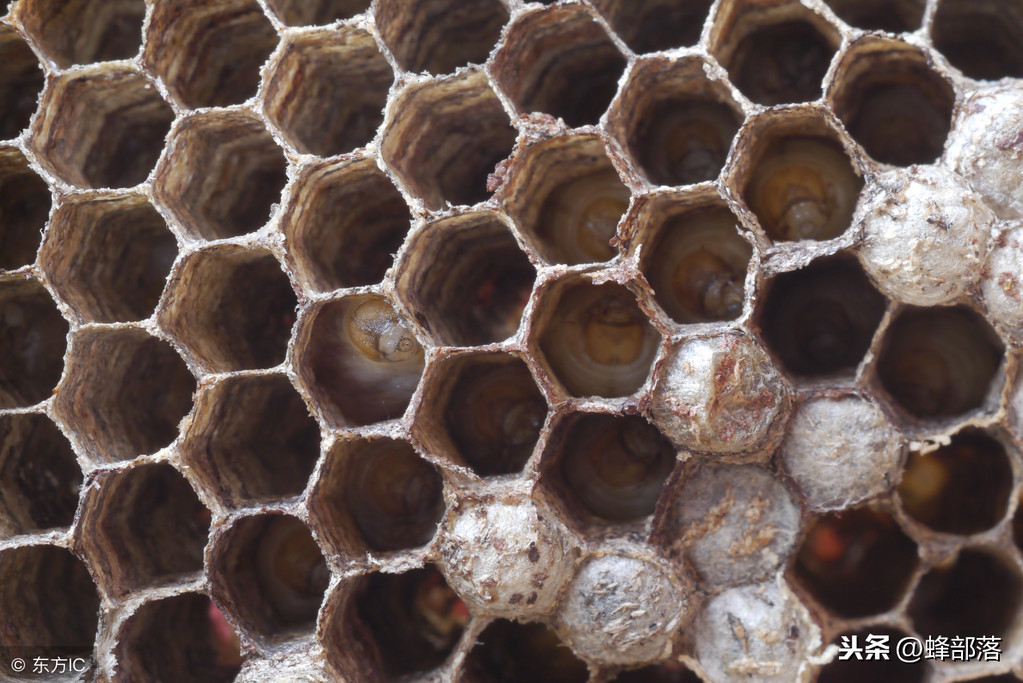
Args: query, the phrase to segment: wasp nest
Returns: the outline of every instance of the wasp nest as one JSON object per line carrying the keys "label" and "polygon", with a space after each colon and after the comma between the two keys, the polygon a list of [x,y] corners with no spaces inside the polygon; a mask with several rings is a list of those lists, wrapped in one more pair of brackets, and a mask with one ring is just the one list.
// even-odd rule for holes
{"label": "wasp nest", "polygon": [[[81,680],[619,681],[1008,681],[1023,673],[1023,460],[1023,3],[1001,0],[12,0],[0,25],[0,678],[45,677],[33,658],[78,657]],[[902,637],[1000,637],[999,661],[839,661],[831,644],[872,634]]]}

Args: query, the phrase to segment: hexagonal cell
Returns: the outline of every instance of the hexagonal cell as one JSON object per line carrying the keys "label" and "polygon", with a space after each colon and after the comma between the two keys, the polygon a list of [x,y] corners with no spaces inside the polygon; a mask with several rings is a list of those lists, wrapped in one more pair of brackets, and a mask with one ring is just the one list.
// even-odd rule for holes
{"label": "hexagonal cell", "polygon": [[564,501],[573,520],[585,527],[596,527],[640,521],[652,515],[668,477],[675,465],[675,450],[670,442],[642,417],[576,413],[560,423],[549,440],[543,461],[543,473],[539,484],[560,500]]}
{"label": "hexagonal cell", "polygon": [[349,18],[368,9],[370,5],[370,0],[268,0],[268,5],[275,12],[282,22],[290,26],[321,25],[332,23],[338,20]]}
{"label": "hexagonal cell", "polygon": [[866,355],[886,308],[886,300],[872,285],[855,258],[839,256],[819,259],[798,270],[779,275],[770,280],[765,295],[759,297],[756,319],[768,347],[790,373],[802,378],[851,374]]}
{"label": "hexagonal cell", "polygon": [[256,94],[260,78],[260,69],[277,45],[277,34],[255,0],[222,0],[213,3],[190,0],[168,0],[155,6],[147,30],[143,60],[147,67],[161,78],[175,98],[186,107],[193,108],[239,104]]}
{"label": "hexagonal cell", "polygon": [[118,598],[137,588],[166,583],[190,574],[195,576],[203,570],[203,553],[210,527],[210,512],[199,500],[190,484],[169,463],[136,467],[100,477],[95,485],[89,485],[83,496],[83,509],[77,542],[82,552],[89,556],[92,568],[109,594]]}
{"label": "hexagonal cell", "polygon": [[867,36],[853,43],[840,61],[836,78],[829,94],[834,110],[851,134],[873,158],[883,163],[901,166],[931,163],[941,156],[950,128],[956,94],[948,81],[931,67],[931,58],[916,47],[896,40]]}
{"label": "hexagonal cell", "polygon": [[793,579],[804,587],[823,607],[843,617],[860,617],[884,612],[895,606],[902,598],[918,563],[918,554],[916,543],[903,533],[889,513],[877,508],[866,506],[821,515],[812,521],[796,554],[790,571]]}
{"label": "hexagonal cell", "polygon": [[19,6],[19,17],[26,30],[35,36],[43,50],[62,67],[101,61],[128,59],[138,54],[142,37],[142,26],[146,10],[145,0],[74,0],[68,2],[51,2],[47,0],[27,0]]}
{"label": "hexagonal cell", "polygon": [[747,137],[755,142],[751,154],[737,161],[735,170],[745,203],[753,211],[766,234],[775,241],[826,240],[840,236],[849,227],[863,181],[840,142],[830,122],[814,114],[789,112],[776,115],[768,114],[758,119],[751,125]]}
{"label": "hexagonal cell", "polygon": [[53,423],[44,415],[18,414],[0,416],[0,537],[23,533],[70,526],[74,518],[83,477],[70,444]]}
{"label": "hexagonal cell", "polygon": [[373,438],[339,442],[328,456],[322,475],[316,484],[310,500],[310,507],[322,523],[324,536],[337,550],[390,552],[423,546],[431,540],[444,513],[441,478],[436,468],[420,458],[408,442],[386,438]]}
{"label": "hexagonal cell", "polygon": [[429,209],[438,210],[447,204],[474,204],[489,198],[488,176],[494,172],[495,165],[510,155],[516,135],[502,106],[481,71],[475,70],[409,87],[392,101],[381,146],[382,157],[399,175],[410,191],[424,201]]}
{"label": "hexagonal cell", "polygon": [[571,278],[562,281],[546,292],[533,327],[542,360],[570,394],[577,396],[619,397],[631,394],[641,387],[647,379],[661,339],[660,335],[637,305],[634,295],[624,287],[612,283],[596,285],[583,278]]}
{"label": "hexagonal cell", "polygon": [[89,188],[134,186],[146,180],[161,154],[166,136],[174,119],[173,111],[146,76],[120,67],[101,65],[60,74],[51,81],[43,96],[40,107],[41,115],[33,122],[31,143],[41,162],[53,173],[73,185]]}
{"label": "hexagonal cell", "polygon": [[671,318],[681,324],[734,320],[742,313],[748,265],[752,255],[752,246],[739,232],[740,223],[714,189],[696,194],[659,195],[650,201],[641,202],[638,214],[638,233],[632,241],[640,245],[640,268],[653,290],[656,300]]}
{"label": "hexagonal cell", "polygon": [[990,552],[978,549],[965,549],[938,562],[920,581],[908,605],[907,612],[916,631],[922,636],[1005,637],[1016,632],[1020,624],[1019,609],[1023,592],[1023,580],[1015,566]]}
{"label": "hexagonal cell", "polygon": [[414,427],[416,435],[430,452],[449,458],[456,463],[466,465],[483,477],[518,473],[522,469],[532,454],[547,414],[547,405],[525,363],[517,356],[501,353],[472,353],[447,359],[430,374]]}
{"label": "hexagonal cell", "polygon": [[37,280],[8,280],[0,283],[0,397],[0,408],[28,406],[49,398],[52,390],[61,378],[69,325],[60,314],[49,294]]}
{"label": "hexagonal cell", "polygon": [[951,64],[962,71],[967,77],[983,80],[995,80],[1006,77],[1023,77],[1023,9],[1018,4],[985,0],[943,0],[939,5],[934,17],[931,31],[935,47],[944,54]]}
{"label": "hexagonal cell", "polygon": [[324,411],[327,419],[338,425],[364,425],[400,418],[405,411],[423,373],[424,355],[422,346],[389,301],[376,295],[362,295],[331,301],[313,313],[311,319],[300,334],[301,358],[297,362],[316,401]]}
{"label": "hexagonal cell", "polygon": [[[432,223],[413,238],[398,269],[397,292],[409,306],[421,326],[443,345],[473,346],[499,342],[516,334],[534,283],[536,271],[501,218],[493,212],[461,215]],[[436,268],[437,264],[445,264],[444,268]]]}
{"label": "hexagonal cell", "polygon": [[[17,656],[30,662],[36,657],[90,657],[96,635],[100,602],[96,589],[85,566],[66,549],[45,545],[15,547],[0,552],[0,611],[4,616],[5,628],[0,637],[0,647],[17,649]],[[14,679],[10,658],[4,657],[0,662],[0,674]],[[6,626],[16,624],[16,629]]]}
{"label": "hexagonal cell", "polygon": [[812,101],[820,98],[823,79],[841,40],[838,31],[820,16],[795,1],[765,2],[758,0],[734,0],[722,4],[711,32],[710,51],[728,71],[734,84],[752,101],[765,106]]}
{"label": "hexagonal cell", "polygon": [[18,136],[22,130],[28,126],[32,115],[36,109],[38,96],[45,84],[44,72],[37,58],[23,38],[11,27],[6,24],[0,27],[0,79],[0,139],[10,139]]}
{"label": "hexagonal cell", "polygon": [[177,243],[163,219],[143,195],[84,195],[67,197],[54,214],[46,240],[40,252],[39,261],[50,283],[83,320],[101,322],[133,321],[148,318],[154,311],[177,253]]}
{"label": "hexagonal cell", "polygon": [[168,293],[159,314],[160,324],[185,345],[198,360],[214,372],[273,367],[284,362],[298,303],[294,290],[276,258],[264,249],[226,246],[211,248],[191,254],[176,273],[168,286]]}
{"label": "hexagonal cell", "polygon": [[118,681],[141,680],[190,680],[214,683],[232,681],[239,670],[243,660],[237,637],[219,610],[204,594],[186,593],[149,602],[141,606],[118,630],[114,652],[117,662]]}
{"label": "hexagonal cell", "polygon": [[508,10],[499,0],[382,0],[376,6],[375,18],[382,37],[403,69],[413,72],[447,73],[470,63],[483,64],[500,37],[502,28],[509,18]]}
{"label": "hexagonal cell", "polygon": [[851,26],[868,30],[879,30],[893,33],[912,32],[919,28],[922,22],[925,8],[925,0],[825,0],[837,16]]}
{"label": "hexagonal cell", "polygon": [[1004,350],[1003,345],[984,318],[965,306],[943,308],[907,308],[898,315],[887,330],[878,358],[877,373],[882,386],[900,408],[916,418],[949,418],[959,416],[983,406],[988,395],[992,393]]}
{"label": "hexagonal cell", "polygon": [[1006,514],[1012,489],[1013,472],[1004,446],[996,439],[980,431],[968,430],[955,435],[948,444],[926,453],[917,452],[910,455],[898,489],[899,496],[906,511],[910,516],[930,528],[940,532],[967,535],[980,532],[995,526]]}
{"label": "hexagonal cell", "polygon": [[701,683],[702,679],[685,665],[675,661],[669,661],[662,663],[624,672],[611,679],[612,683]]}
{"label": "hexagonal cell", "polygon": [[507,211],[530,238],[541,255],[550,263],[578,264],[609,260],[618,252],[609,244],[616,234],[618,223],[628,208],[630,194],[607,157],[602,142],[594,135],[558,137],[538,143],[519,156],[505,203]]}
{"label": "hexagonal cell", "polygon": [[271,513],[241,518],[223,534],[214,539],[209,555],[208,573],[213,595],[220,605],[235,614],[241,627],[258,641],[268,644],[305,636],[315,629],[316,619],[331,575],[323,555],[307,527],[297,518],[281,514]]}
{"label": "hexagonal cell", "polygon": [[[0,148],[0,214],[5,218],[0,225],[0,269],[13,270],[34,262],[52,202],[49,189],[44,181],[32,170],[23,154],[17,148]],[[0,102],[4,101],[0,92]]]}
{"label": "hexagonal cell", "polygon": [[54,400],[54,412],[60,420],[75,427],[74,439],[89,456],[99,462],[127,460],[142,454],[153,453],[170,444],[178,435],[178,423],[190,410],[196,382],[181,359],[169,344],[137,329],[88,329],[77,332],[70,351],[67,373]]}
{"label": "hexagonal cell", "polygon": [[615,95],[618,81],[626,66],[626,60],[591,14],[578,6],[548,8],[519,16],[507,31],[502,44],[491,63],[494,76],[522,113],[538,111],[560,118],[573,127],[597,123]]}
{"label": "hexagonal cell", "polygon": [[257,118],[242,111],[204,113],[188,118],[175,129],[168,144],[168,153],[156,170],[153,189],[155,196],[192,235],[207,239],[213,239],[237,236],[256,230],[266,222],[286,183],[286,162],[282,152]]}
{"label": "hexagonal cell", "polygon": [[657,59],[650,61],[642,61],[633,69],[621,96],[612,107],[608,120],[608,127],[626,146],[651,182],[660,185],[686,185],[715,179],[721,170],[733,139],[743,120],[743,112],[733,100],[726,84],[708,79],[705,73],[705,62],[699,59],[675,61]]}
{"label": "hexagonal cell", "polygon": [[463,683],[497,683],[501,681],[555,680],[561,683],[583,683],[589,679],[588,667],[564,645],[553,630],[539,623],[520,623],[501,619],[493,622],[481,633],[463,665]]}
{"label": "hexagonal cell", "polygon": [[292,192],[292,200],[281,221],[290,253],[297,263],[300,277],[311,287],[322,291],[374,284],[382,280],[409,229],[411,214],[402,196],[371,158],[327,163],[306,168],[299,175]]}
{"label": "hexagonal cell", "polygon": [[227,378],[202,391],[196,398],[196,408],[180,450],[183,459],[208,490],[217,492],[222,500],[233,506],[297,496],[304,490],[319,455],[319,430],[302,399],[283,374]]}
{"label": "hexagonal cell", "polygon": [[299,151],[325,157],[348,152],[371,142],[383,118],[383,111],[394,75],[387,61],[379,52],[372,36],[361,29],[345,28],[338,31],[319,31],[286,38],[280,59],[269,77],[264,107],[267,114]]}
{"label": "hexagonal cell", "polygon": [[638,54],[694,45],[699,41],[703,25],[713,0],[692,0],[683,4],[669,0],[594,0],[593,4],[609,22],[617,34]]}
{"label": "hexagonal cell", "polygon": [[[822,668],[816,678],[817,683],[860,683],[866,676],[869,680],[882,681],[889,683],[922,683],[929,670],[927,662],[922,659],[915,662],[904,662],[897,656],[886,658],[858,659],[854,656],[844,660],[836,658]],[[904,631],[880,626],[872,626],[865,629],[842,633],[832,641],[834,645],[839,646],[851,638],[856,647],[863,648],[871,642],[879,642],[879,638],[884,638],[885,649],[894,647],[907,635]]]}
{"label": "hexagonal cell", "polygon": [[408,680],[440,667],[455,648],[469,619],[469,612],[434,565],[428,565],[398,574],[374,573],[356,580],[353,585],[343,588],[333,622],[327,628],[324,635],[329,654],[335,666],[344,673],[346,680],[368,680],[381,681]]}

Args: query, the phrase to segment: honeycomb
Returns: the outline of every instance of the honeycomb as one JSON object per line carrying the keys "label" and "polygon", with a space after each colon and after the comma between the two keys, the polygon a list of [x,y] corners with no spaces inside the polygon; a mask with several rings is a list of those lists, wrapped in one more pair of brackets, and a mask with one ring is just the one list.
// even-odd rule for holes
{"label": "honeycomb", "polygon": [[[0,23],[0,678],[38,680],[60,674],[32,669],[33,658],[81,657],[87,666],[63,677],[100,681],[701,681],[1010,681],[1023,679],[1023,311],[1018,280],[1023,276],[1023,2],[1007,0],[13,0]],[[843,661],[835,656],[843,635],[1001,638],[998,660]]]}

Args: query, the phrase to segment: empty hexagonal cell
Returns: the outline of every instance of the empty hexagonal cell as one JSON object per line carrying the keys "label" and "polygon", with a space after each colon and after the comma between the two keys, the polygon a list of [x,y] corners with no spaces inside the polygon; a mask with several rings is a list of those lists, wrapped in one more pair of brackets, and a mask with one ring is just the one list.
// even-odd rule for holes
{"label": "empty hexagonal cell", "polygon": [[69,442],[45,415],[19,414],[0,417],[0,536],[4,536],[53,528],[70,526],[73,520],[83,477]]}
{"label": "empty hexagonal cell", "polygon": [[52,202],[50,192],[45,182],[30,168],[26,159],[19,149],[11,148],[0,148],[0,214],[4,219],[0,225],[0,269],[16,269],[34,262]]}
{"label": "empty hexagonal cell", "polygon": [[669,661],[662,663],[626,671],[611,679],[612,683],[701,683],[702,679],[684,664],[674,661]]}
{"label": "empty hexagonal cell", "polygon": [[520,471],[532,454],[547,414],[547,405],[525,363],[516,356],[500,353],[475,353],[451,357],[431,371],[416,420],[416,434],[430,452],[450,458],[456,463],[466,465],[481,476],[512,474]]}
{"label": "empty hexagonal cell", "polygon": [[840,42],[838,31],[820,16],[796,2],[760,2],[756,0],[735,0],[722,4],[711,33],[710,51],[728,71],[734,84],[751,100],[761,105],[771,105],[812,101],[820,98],[822,82]]}
{"label": "empty hexagonal cell", "polygon": [[216,491],[220,497],[231,505],[297,496],[304,490],[319,455],[319,430],[302,399],[282,374],[227,378],[201,392],[196,399],[196,409],[181,448],[182,457],[208,490]]}
{"label": "empty hexagonal cell", "polygon": [[370,0],[268,0],[268,5],[284,23],[291,26],[322,25],[349,18],[368,9],[370,5]]}
{"label": "empty hexagonal cell", "polygon": [[573,278],[559,282],[546,293],[533,327],[543,360],[569,393],[575,396],[626,396],[636,391],[646,381],[661,338],[637,304],[632,292],[617,284],[593,284],[584,279]]}
{"label": "empty hexagonal cell", "polygon": [[498,342],[516,334],[537,273],[500,217],[492,212],[457,216],[430,224],[413,239],[399,268],[397,283],[398,293],[410,307],[420,325],[442,344],[468,346]]}
{"label": "empty hexagonal cell", "polygon": [[214,371],[227,371],[277,366],[284,361],[297,307],[296,295],[279,263],[268,250],[229,246],[192,253],[168,285],[168,295],[159,315],[160,321],[167,331],[185,344],[202,363]]}
{"label": "empty hexagonal cell", "polygon": [[265,104],[267,114],[299,151],[324,156],[345,153],[369,143],[381,122],[393,73],[385,58],[380,54],[371,35],[361,29],[345,28],[341,30],[309,33],[286,39],[281,56],[268,80]]}
{"label": "empty hexagonal cell", "polygon": [[117,461],[155,452],[170,444],[178,435],[178,424],[190,409],[196,383],[183,361],[169,344],[139,329],[87,329],[76,334],[70,351],[67,373],[54,400],[54,410],[60,420],[74,427],[75,441],[96,461]]}
{"label": "empty hexagonal cell", "polygon": [[394,168],[412,193],[425,201],[428,208],[436,210],[450,204],[474,204],[489,198],[488,177],[494,171],[495,165],[510,154],[516,135],[499,100],[491,89],[483,73],[474,70],[443,79],[410,86],[392,102],[381,146],[382,157]]}
{"label": "empty hexagonal cell", "polygon": [[681,324],[733,320],[742,313],[748,265],[752,255],[752,246],[740,234],[738,220],[714,190],[694,194],[660,195],[639,205],[639,232],[633,241],[641,245],[640,268],[653,290],[658,304],[677,322]]}
{"label": "empty hexagonal cell", "polygon": [[706,63],[698,59],[675,61],[656,59],[640,62],[631,73],[622,95],[612,107],[608,120],[608,127],[627,147],[651,182],[660,185],[685,185],[715,179],[721,170],[733,139],[743,119],[743,114],[732,98],[727,86],[722,82],[709,80],[704,71]]}
{"label": "empty hexagonal cell", "polygon": [[325,537],[338,550],[389,552],[423,546],[431,540],[444,512],[441,478],[436,468],[420,458],[407,441],[382,438],[340,441],[328,456],[325,468],[313,491],[310,507],[323,523]]}
{"label": "empty hexagonal cell", "polygon": [[508,94],[521,113],[542,112],[560,118],[573,127],[597,123],[616,93],[618,81],[626,66],[626,60],[591,14],[579,6],[548,8],[519,16],[507,31],[502,45],[492,62],[493,72],[502,89]]}
{"label": "empty hexagonal cell", "polygon": [[193,0],[168,0],[155,6],[147,30],[143,59],[148,68],[159,75],[179,102],[192,108],[238,104],[255,95],[259,84],[260,69],[277,45],[277,34],[255,0],[218,0],[212,3]]}
{"label": "empty hexagonal cell", "polygon": [[48,292],[36,280],[9,280],[0,283],[0,408],[6,408],[32,405],[48,398],[61,377],[69,327],[58,311]]}
{"label": "empty hexagonal cell", "polygon": [[881,162],[901,166],[931,163],[941,156],[951,123],[955,94],[949,82],[930,66],[931,58],[916,47],[900,41],[869,36],[854,43],[843,57],[829,97],[834,102],[834,109],[850,133],[872,157]]}
{"label": "empty hexagonal cell", "polygon": [[811,522],[795,557],[791,570],[793,579],[801,584],[821,605],[832,612],[845,617],[858,617],[884,612],[892,608],[902,599],[918,561],[916,543],[903,533],[889,513],[867,506],[821,515]]}
{"label": "empty hexagonal cell", "polygon": [[29,46],[13,28],[5,24],[0,27],[0,75],[0,133],[0,139],[10,139],[18,136],[22,130],[28,126],[31,117],[36,108],[38,95],[42,91],[45,81],[41,65]]}
{"label": "empty hexagonal cell", "polygon": [[1015,3],[998,2],[990,0],[944,0],[939,5],[934,17],[931,31],[935,47],[944,54],[951,64],[959,69],[970,78],[986,80],[1023,76],[1023,8]]}
{"label": "empty hexagonal cell", "polygon": [[54,214],[46,240],[40,252],[40,263],[51,284],[82,319],[97,322],[133,321],[149,317],[156,306],[177,253],[177,242],[160,215],[142,195],[84,195],[68,197]]}
{"label": "empty hexagonal cell", "polygon": [[[922,683],[929,669],[927,662],[921,658],[915,662],[903,661],[896,655],[883,659],[879,658],[859,659],[854,656],[844,659],[836,658],[820,669],[816,683],[860,683],[867,676],[870,680],[883,681],[890,683]],[[865,629],[842,633],[832,641],[837,646],[855,643],[854,647],[863,648],[883,637],[884,650],[893,650],[902,639],[908,637],[904,631],[880,626],[872,626]]]}
{"label": "empty hexagonal cell", "polygon": [[984,318],[969,308],[958,306],[947,308],[909,308],[900,313],[887,330],[878,358],[877,372],[881,384],[899,407],[917,418],[948,418],[965,414],[982,406],[993,388],[1002,358],[1004,347]]}
{"label": "empty hexagonal cell", "polygon": [[947,533],[962,534],[978,533],[994,526],[1005,516],[1012,489],[1013,472],[1005,449],[1001,442],[984,432],[970,430],[959,433],[949,443],[927,453],[913,452],[907,461],[898,492],[904,508],[911,517],[934,530]]}
{"label": "empty hexagonal cell", "polygon": [[607,157],[600,139],[592,135],[557,137],[532,146],[518,159],[505,203],[508,211],[530,238],[541,255],[550,263],[577,264],[609,260],[617,253],[610,243],[616,234],[619,221],[628,208],[630,194]]}
{"label": "empty hexagonal cell", "polygon": [[913,593],[907,611],[915,629],[921,636],[942,636],[1005,637],[1016,632],[1020,624],[1019,609],[1023,592],[1023,581],[1016,566],[988,551],[977,549],[965,549],[940,561],[923,576]]}
{"label": "empty hexagonal cell", "polygon": [[502,28],[509,18],[508,10],[500,0],[381,0],[376,7],[375,18],[382,37],[404,70],[414,72],[426,71],[437,74],[443,74],[470,63],[483,64],[500,37]]}
{"label": "empty hexagonal cell", "polygon": [[159,157],[175,114],[153,85],[144,75],[118,67],[101,65],[83,70],[63,73],[50,82],[40,106],[41,115],[34,121],[31,142],[40,160],[49,170],[69,183],[81,187],[129,187],[145,181]]}
{"label": "empty hexagonal cell", "polygon": [[51,2],[47,0],[28,0],[21,4],[19,17],[26,30],[35,36],[44,51],[62,67],[79,64],[119,59],[129,59],[137,54],[141,44],[143,19],[146,11],[146,0],[72,0],[68,2]]}
{"label": "empty hexagonal cell", "polygon": [[370,158],[322,164],[307,168],[300,173],[292,194],[293,199],[281,221],[289,251],[297,262],[299,274],[311,287],[324,291],[345,287],[369,285],[382,280],[409,229],[411,217],[408,207],[399,192]]}
{"label": "empty hexagonal cell", "polygon": [[667,478],[675,464],[675,450],[669,441],[644,419],[637,416],[620,416],[576,413],[559,423],[548,444],[543,461],[542,486],[568,506],[569,514],[585,527],[639,521],[652,514],[661,495]]}
{"label": "empty hexagonal cell", "polygon": [[777,276],[770,280],[765,295],[758,300],[757,322],[767,345],[788,371],[798,377],[826,376],[853,372],[865,356],[886,309],[886,300],[873,286],[855,259],[840,256],[815,260],[804,268]]}
{"label": "empty hexagonal cell", "polygon": [[204,594],[186,593],[149,602],[141,606],[118,630],[114,652],[117,662],[117,681],[170,679],[202,681],[216,683],[234,680],[243,660],[239,647],[238,638],[217,607]]}
{"label": "empty hexagonal cell", "polygon": [[424,363],[423,348],[401,316],[386,299],[375,295],[349,297],[329,302],[312,314],[312,320],[300,335],[301,358],[298,362],[312,393],[330,421],[340,425],[363,425],[400,418],[405,411],[423,373]]}
{"label": "empty hexagonal cell", "polygon": [[609,22],[617,34],[638,54],[697,44],[703,25],[713,0],[693,0],[682,3],[665,0],[595,0],[593,4]]}
{"label": "empty hexagonal cell", "polygon": [[303,522],[295,517],[275,513],[243,517],[211,543],[208,572],[213,595],[221,606],[234,613],[242,627],[257,640],[267,643],[277,642],[311,633],[330,578],[330,573],[320,548]]}
{"label": "empty hexagonal cell", "polygon": [[201,114],[187,119],[175,129],[167,148],[175,153],[167,155],[157,169],[154,181],[154,194],[193,235],[208,239],[231,237],[254,231],[265,223],[286,182],[286,163],[282,152],[258,119],[248,113],[235,111]]}
{"label": "empty hexagonal cell", "polygon": [[851,26],[868,30],[881,30],[893,33],[911,32],[920,27],[925,9],[925,0],[825,0],[837,16]]}
{"label": "empty hexagonal cell", "polygon": [[478,637],[475,647],[471,650],[464,663],[462,681],[466,683],[497,683],[501,681],[554,680],[564,683],[583,683],[589,679],[588,667],[564,645],[553,630],[539,623],[520,623],[502,619],[492,622]]}
{"label": "empty hexagonal cell", "polygon": [[469,612],[434,565],[427,565],[398,574],[375,573],[358,579],[351,585],[342,587],[334,621],[328,624],[324,634],[329,656],[347,680],[391,681],[423,674],[442,665],[458,643],[469,618]]}
{"label": "empty hexagonal cell", "polygon": [[[0,635],[0,647],[16,649],[17,656],[30,662],[36,657],[90,657],[97,630],[99,596],[85,566],[66,549],[45,545],[34,545],[0,551],[0,612],[4,616],[5,628]],[[0,674],[11,677],[11,659],[5,656],[0,663]]]}
{"label": "empty hexagonal cell", "polygon": [[776,241],[825,240],[838,237],[849,227],[863,181],[840,142],[830,122],[811,114],[783,114],[777,116],[767,115],[754,122],[747,136],[755,143],[751,155],[739,161],[736,168],[743,198],[769,237]]}
{"label": "empty hexagonal cell", "polygon": [[203,553],[210,527],[210,512],[200,502],[190,484],[169,463],[141,466],[101,477],[84,492],[78,544],[82,551],[90,557],[92,567],[109,593],[117,598],[140,587],[163,583],[203,571]]}

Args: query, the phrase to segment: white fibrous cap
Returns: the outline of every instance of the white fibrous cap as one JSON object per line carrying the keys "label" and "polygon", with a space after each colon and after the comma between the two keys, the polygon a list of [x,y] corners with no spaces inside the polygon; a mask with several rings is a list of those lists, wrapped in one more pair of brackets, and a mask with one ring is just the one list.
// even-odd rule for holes
{"label": "white fibrous cap", "polygon": [[989,319],[1012,343],[1023,344],[1023,221],[1013,221],[996,242],[991,254],[981,287],[982,294]]}
{"label": "white fibrous cap", "polygon": [[688,621],[689,601],[688,583],[684,582],[662,562],[621,554],[609,554],[588,559],[570,586],[557,623],[565,639],[575,652],[591,660],[609,664],[633,664],[663,659],[671,654],[673,638],[683,622]]}
{"label": "white fibrous cap", "polygon": [[1023,218],[1023,101],[1023,93],[1018,86],[996,85],[979,90],[965,100],[955,127],[950,133],[945,157],[947,165],[965,178],[969,184],[1002,219]]}
{"label": "white fibrous cap", "polygon": [[861,396],[850,395],[838,398],[812,398],[798,407],[788,428],[779,453],[779,460],[801,489],[811,507],[818,509],[834,509],[848,506],[885,491],[892,485],[899,469],[903,448],[902,437],[878,406]]}
{"label": "white fibrous cap", "polygon": [[820,635],[808,612],[786,588],[781,586],[781,577],[771,582],[729,589],[710,600],[696,625],[696,648],[699,660],[714,683],[731,683],[761,681],[792,683],[800,679],[800,671],[810,652],[818,646]]}
{"label": "white fibrous cap", "polygon": [[771,473],[757,466],[735,466],[706,464],[687,480],[678,494],[673,521],[678,543],[685,548],[685,554],[704,582],[711,585],[731,585],[765,580],[774,573],[789,555],[799,531],[800,518],[799,511],[786,487]]}
{"label": "white fibrous cap", "polygon": [[988,254],[995,214],[954,173],[935,166],[913,166],[882,173],[866,191],[866,199],[858,212],[864,231],[864,241],[859,254],[865,268],[885,295],[903,302],[924,306],[947,304],[961,298],[969,287],[978,281]]}

